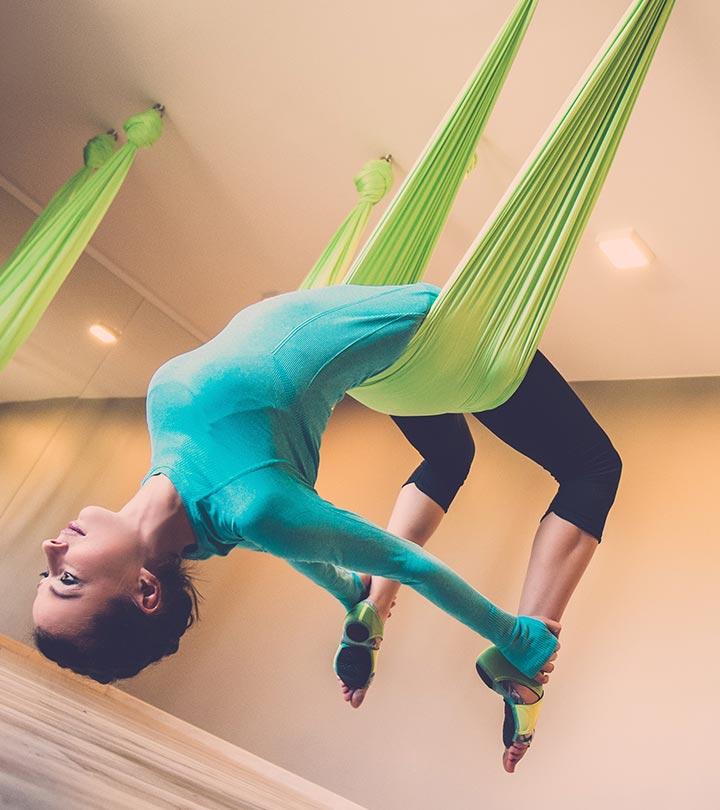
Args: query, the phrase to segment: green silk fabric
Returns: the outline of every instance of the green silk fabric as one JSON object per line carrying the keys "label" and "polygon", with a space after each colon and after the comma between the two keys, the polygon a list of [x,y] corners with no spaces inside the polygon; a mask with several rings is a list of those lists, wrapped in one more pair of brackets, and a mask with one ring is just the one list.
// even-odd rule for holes
{"label": "green silk fabric", "polygon": [[19,346],[26,340],[90,240],[120,188],[140,148],[150,146],[162,134],[162,116],[156,108],[129,118],[123,126],[128,139],[126,144],[116,150],[113,136],[106,133],[91,139],[84,149],[84,166],[55,195],[24,236],[9,258],[0,268],[0,370],[5,366]]}
{"label": "green silk fabric", "polygon": [[[519,386],[534,355],[578,243],[604,181],[675,0],[636,0],[614,31],[448,281],[401,357],[387,369],[347,393],[373,410],[396,415],[422,415],[489,410],[505,402]],[[470,144],[477,135],[477,122],[469,115],[467,134],[457,122],[465,101],[463,96],[413,172],[409,176],[345,278],[345,283],[372,284],[410,283],[420,279],[445,217],[444,204],[454,195],[470,155]],[[526,23],[531,4],[522,2],[498,41]]]}
{"label": "green silk fabric", "polygon": [[367,162],[355,178],[354,182],[358,192],[358,201],[334,235],[328,245],[299,288],[304,289],[334,285],[341,282],[352,261],[374,205],[383,198],[392,185],[393,174],[389,159],[375,159]]}
{"label": "green silk fabric", "polygon": [[536,7],[538,0],[521,0],[461,92],[393,199],[344,279],[344,283],[365,284],[406,284],[420,281],[465,175],[475,164],[475,150],[514,60]]}

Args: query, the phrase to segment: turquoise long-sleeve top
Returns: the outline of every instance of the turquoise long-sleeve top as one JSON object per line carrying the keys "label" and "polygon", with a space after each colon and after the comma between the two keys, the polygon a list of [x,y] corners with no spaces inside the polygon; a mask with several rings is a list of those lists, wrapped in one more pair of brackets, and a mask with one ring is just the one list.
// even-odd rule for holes
{"label": "turquoise long-sleeve top", "polygon": [[[340,285],[322,289],[292,292],[259,302],[240,311],[216,337],[198,348],[170,360],[158,369],[150,381],[147,397],[147,418],[152,450],[151,468],[142,481],[160,471],[170,478],[182,498],[196,536],[196,544],[183,552],[185,558],[198,559],[227,554],[237,545],[263,551],[250,538],[249,519],[278,488],[313,490],[318,474],[320,441],[334,407],[349,389],[390,365],[401,353],[438,294],[440,288],[426,283],[386,287]],[[290,561],[350,607],[361,597],[362,585],[357,574],[331,565]]]}
{"label": "turquoise long-sleeve top", "polygon": [[557,642],[540,621],[506,614],[425,549],[321,498],[314,488],[318,472],[321,437],[334,407],[348,390],[388,367],[400,356],[439,293],[438,286],[422,283],[387,286],[340,285],[279,295],[243,309],[210,342],[164,363],[151,378],[147,396],[147,419],[151,443],[151,466],[140,484],[159,472],[170,478],[185,507],[197,541],[182,552],[185,558],[199,559],[228,554],[236,545],[281,556],[350,607],[365,596],[357,571],[384,576],[409,585],[461,621],[496,643],[518,668],[532,676],[553,651]]}

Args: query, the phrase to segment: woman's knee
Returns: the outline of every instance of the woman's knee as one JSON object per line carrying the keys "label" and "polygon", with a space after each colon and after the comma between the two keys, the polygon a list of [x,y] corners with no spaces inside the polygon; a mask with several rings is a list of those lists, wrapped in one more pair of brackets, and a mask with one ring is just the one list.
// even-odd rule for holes
{"label": "woman's knee", "polygon": [[437,453],[429,462],[437,471],[457,488],[464,483],[470,471],[474,458],[476,449],[474,441],[469,430],[461,436],[457,436],[443,448],[442,452]]}
{"label": "woman's knee", "polygon": [[475,455],[475,445],[469,428],[463,414],[445,414],[432,417],[392,417],[423,458],[422,462],[405,482],[414,484],[423,492],[434,500],[446,511],[468,475]]}
{"label": "woman's knee", "polygon": [[439,503],[446,513],[469,473],[475,455],[475,447],[472,437],[468,435],[467,440],[447,448],[447,452],[442,454],[435,454],[432,459],[425,459],[412,475],[411,480],[423,491]]}
{"label": "woman's knee", "polygon": [[559,483],[558,491],[548,509],[574,523],[600,540],[608,514],[616,498],[623,467],[622,458],[616,449],[608,439],[581,460],[559,474],[553,473]]}
{"label": "woman's knee", "polygon": [[622,459],[618,451],[608,439],[600,452],[593,456],[583,472],[584,477],[605,489],[611,504],[614,500],[619,487],[622,471]]}
{"label": "woman's knee", "polygon": [[613,498],[617,491],[620,481],[623,467],[622,458],[614,446],[611,443],[608,452],[608,474],[609,480],[613,489]]}

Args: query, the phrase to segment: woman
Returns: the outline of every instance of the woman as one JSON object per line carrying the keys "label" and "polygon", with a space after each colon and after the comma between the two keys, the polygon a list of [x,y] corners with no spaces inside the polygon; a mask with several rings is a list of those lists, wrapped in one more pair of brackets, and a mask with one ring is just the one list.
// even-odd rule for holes
{"label": "woman", "polygon": [[[408,585],[495,644],[508,666],[526,683],[545,683],[558,647],[559,623],[547,616],[510,615],[496,606],[421,546],[437,524],[442,504],[405,486],[393,525],[418,521],[418,536],[406,540],[320,498],[313,487],[317,474],[320,439],[332,411],[345,392],[390,366],[401,354],[440,291],[434,285],[419,283],[399,286],[342,285],[281,295],[243,309],[213,340],[164,364],[153,376],[148,389],[147,412],[153,459],[137,493],[118,513],[90,505],[56,538],[43,542],[49,568],[39,586],[33,610],[38,648],[58,663],[102,682],[132,676],[150,663],[176,651],[180,637],[193,620],[194,593],[180,561],[227,554],[237,545],[283,557],[334,595],[351,611],[360,603],[382,612],[390,580]],[[442,476],[443,464],[430,458],[416,482]],[[558,604],[580,567],[575,560],[552,604]],[[373,576],[369,594],[366,580],[358,572]],[[411,426],[413,416],[398,421]]]}

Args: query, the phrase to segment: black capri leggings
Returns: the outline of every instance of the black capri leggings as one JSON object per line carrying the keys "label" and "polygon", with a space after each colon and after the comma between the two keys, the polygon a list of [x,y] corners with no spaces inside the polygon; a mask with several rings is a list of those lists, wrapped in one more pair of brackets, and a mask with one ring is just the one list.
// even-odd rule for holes
{"label": "black capri leggings", "polygon": [[[579,527],[600,542],[608,513],[614,501],[622,469],[621,458],[608,437],[566,381],[541,352],[537,351],[520,386],[506,402],[493,409],[472,414],[501,440],[542,466],[558,481],[559,488],[543,517],[552,512]],[[391,417],[424,459],[404,484],[412,482],[446,511],[466,478],[474,456],[475,446],[463,414],[443,414],[431,416]]]}

